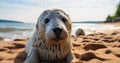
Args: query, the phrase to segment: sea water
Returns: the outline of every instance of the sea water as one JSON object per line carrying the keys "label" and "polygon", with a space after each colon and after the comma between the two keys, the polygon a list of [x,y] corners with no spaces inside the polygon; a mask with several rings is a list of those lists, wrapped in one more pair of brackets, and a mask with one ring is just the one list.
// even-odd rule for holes
{"label": "sea water", "polygon": [[35,29],[35,23],[11,23],[9,22],[5,23],[7,22],[3,22],[1,23],[0,21],[0,37],[2,37],[10,39],[22,38],[26,38],[31,36]]}
{"label": "sea water", "polygon": [[[8,23],[4,22],[6,23],[3,22],[1,23],[0,24],[0,37],[2,37],[10,39],[23,38],[27,38],[31,36],[35,30],[35,23]],[[120,29],[120,27],[116,27],[112,25],[107,25],[95,23],[72,23],[72,35],[74,35],[77,29],[80,28],[84,30],[86,35],[91,33],[102,32],[106,30],[115,29]]]}

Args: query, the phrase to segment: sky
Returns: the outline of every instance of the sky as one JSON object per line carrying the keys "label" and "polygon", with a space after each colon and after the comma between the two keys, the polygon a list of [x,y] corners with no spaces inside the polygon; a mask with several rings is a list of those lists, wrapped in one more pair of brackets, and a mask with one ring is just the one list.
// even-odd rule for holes
{"label": "sky", "polygon": [[114,15],[115,12],[117,8],[118,3],[119,5],[120,0],[0,0],[0,19],[13,20],[25,22],[30,23],[36,23],[39,16],[44,10],[52,8],[56,8],[64,10],[70,17],[72,21],[101,21],[105,20],[108,15]]}

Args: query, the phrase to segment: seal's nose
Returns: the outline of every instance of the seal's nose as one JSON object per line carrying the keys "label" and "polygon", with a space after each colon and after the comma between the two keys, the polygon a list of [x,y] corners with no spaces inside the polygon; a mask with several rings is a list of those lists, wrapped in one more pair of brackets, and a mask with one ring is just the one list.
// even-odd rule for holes
{"label": "seal's nose", "polygon": [[53,30],[57,38],[59,38],[61,34],[62,30],[62,29],[58,27],[54,27],[56,28],[53,28]]}

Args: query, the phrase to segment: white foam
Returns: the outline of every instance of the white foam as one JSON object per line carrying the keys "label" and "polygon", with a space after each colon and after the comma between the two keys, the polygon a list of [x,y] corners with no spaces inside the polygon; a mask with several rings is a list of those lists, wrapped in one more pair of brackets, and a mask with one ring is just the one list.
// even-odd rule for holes
{"label": "white foam", "polygon": [[4,41],[12,41],[12,39],[5,38]]}

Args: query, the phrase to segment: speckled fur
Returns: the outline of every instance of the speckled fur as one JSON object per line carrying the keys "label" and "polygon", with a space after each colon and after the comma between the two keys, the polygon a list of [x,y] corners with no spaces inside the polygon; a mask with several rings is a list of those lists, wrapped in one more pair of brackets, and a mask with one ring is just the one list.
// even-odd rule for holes
{"label": "speckled fur", "polygon": [[[64,60],[69,53],[70,51],[71,53],[71,48],[72,46],[70,41],[70,37],[66,40],[62,40],[64,41],[60,43],[56,43],[43,40],[39,37],[36,37],[38,38],[34,38],[36,39],[33,45],[33,46],[38,48],[38,52],[41,54],[39,54],[40,60],[47,61],[51,61]],[[40,42],[37,42],[38,41]]]}

